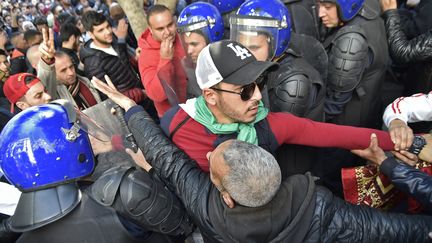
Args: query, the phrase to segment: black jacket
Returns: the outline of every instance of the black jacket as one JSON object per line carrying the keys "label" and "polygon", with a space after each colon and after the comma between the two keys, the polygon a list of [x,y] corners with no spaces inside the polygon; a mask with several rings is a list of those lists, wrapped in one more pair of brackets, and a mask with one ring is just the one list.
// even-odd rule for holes
{"label": "black jacket", "polygon": [[383,13],[386,29],[390,54],[394,62],[401,64],[409,64],[409,67],[406,71],[403,80],[405,87],[405,95],[411,95],[414,93],[428,93],[432,88],[432,30],[420,35],[413,39],[409,40],[401,25],[400,16],[397,10],[389,10]]}
{"label": "black jacket", "polygon": [[407,216],[399,214],[387,214],[371,208],[354,206],[334,197],[327,189],[315,186],[310,176],[304,175],[298,175],[290,177],[283,182],[276,196],[266,205],[256,208],[250,208],[237,205],[232,209],[227,208],[220,196],[218,191],[211,182],[208,174],[200,170],[198,166],[182,151],[164,136],[162,130],[153,122],[148,114],[138,105],[127,110],[126,117],[129,126],[146,158],[152,165],[155,171],[177,195],[183,203],[189,214],[200,229],[206,242],[378,242],[404,241],[409,242],[427,242],[428,238],[427,233],[432,230],[432,218],[425,216]]}
{"label": "black jacket", "polygon": [[402,9],[398,9],[398,11],[401,15],[402,19],[402,25],[403,31],[408,35],[406,36],[410,39],[427,32],[428,30],[432,28],[432,15],[430,14],[432,11],[432,1],[428,0],[420,0],[420,3],[412,10]]}
{"label": "black jacket", "polygon": [[387,35],[390,53],[394,61],[401,63],[407,63],[427,61],[432,62],[432,29],[416,38],[409,40],[406,35],[401,28],[401,24],[400,17],[397,10],[389,10],[384,12],[383,16],[385,20],[385,24]]}
{"label": "black jacket", "polygon": [[432,209],[432,176],[429,175],[419,170],[405,164],[397,162],[394,158],[390,157],[384,161],[380,166],[380,170],[389,178],[394,186],[400,190],[412,196],[418,200],[424,206],[428,209]]}
{"label": "black jacket", "polygon": [[129,62],[129,58],[127,54],[126,44],[124,43],[113,44],[113,47],[120,56],[114,56],[101,51],[89,47],[93,40],[89,40],[80,50],[80,56],[81,60],[84,65],[84,71],[89,81],[94,76],[104,81],[104,75],[108,75],[111,79],[113,83],[119,91],[124,92],[133,88],[142,88],[142,85],[138,75],[131,66]]}

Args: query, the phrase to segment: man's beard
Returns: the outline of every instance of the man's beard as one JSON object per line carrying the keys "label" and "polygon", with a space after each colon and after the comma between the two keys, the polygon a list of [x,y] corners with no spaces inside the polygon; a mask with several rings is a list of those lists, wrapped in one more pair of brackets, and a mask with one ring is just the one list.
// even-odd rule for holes
{"label": "man's beard", "polygon": [[101,39],[95,36],[95,40],[100,43],[104,45],[111,45],[112,43],[112,41],[109,41],[109,42],[104,39]]}

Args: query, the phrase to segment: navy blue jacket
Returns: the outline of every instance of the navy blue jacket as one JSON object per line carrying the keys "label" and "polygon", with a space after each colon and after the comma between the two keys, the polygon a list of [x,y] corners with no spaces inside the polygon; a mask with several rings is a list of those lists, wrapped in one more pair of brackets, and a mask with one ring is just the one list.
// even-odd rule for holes
{"label": "navy blue jacket", "polygon": [[429,209],[432,209],[432,176],[429,175],[421,171],[403,163],[397,162],[395,158],[391,157],[383,161],[383,162],[380,166],[381,171],[389,178],[396,188],[412,196],[418,200],[422,205]]}

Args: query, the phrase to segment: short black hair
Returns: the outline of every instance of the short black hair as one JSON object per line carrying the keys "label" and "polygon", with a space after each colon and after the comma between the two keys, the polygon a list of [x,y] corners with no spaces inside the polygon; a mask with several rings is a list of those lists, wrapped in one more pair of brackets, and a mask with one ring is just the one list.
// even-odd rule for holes
{"label": "short black hair", "polygon": [[101,13],[99,13],[95,11],[88,11],[84,13],[82,17],[82,23],[86,31],[90,31],[91,32],[93,31],[93,27],[104,23],[104,22],[108,21],[107,17]]}
{"label": "short black hair", "polygon": [[67,22],[61,26],[60,31],[60,37],[61,43],[68,41],[72,35],[78,38],[81,34],[80,30],[74,24],[70,22]]}
{"label": "short black hair", "polygon": [[42,36],[42,33],[37,30],[31,29],[24,31],[24,39],[28,42],[33,39],[37,36],[39,35]]}
{"label": "short black hair", "polygon": [[33,22],[35,26],[42,25],[48,25],[48,23],[46,17],[42,16],[38,16],[40,17],[36,17]]}
{"label": "short black hair", "polygon": [[158,4],[156,4],[154,5],[148,9],[146,17],[147,24],[150,26],[149,20],[151,16],[155,15],[156,14],[162,13],[166,11],[169,11],[171,13],[169,8],[164,5]]}
{"label": "short black hair", "polygon": [[63,12],[59,14],[57,18],[58,21],[60,25],[64,24],[68,19],[71,15],[67,12]]}

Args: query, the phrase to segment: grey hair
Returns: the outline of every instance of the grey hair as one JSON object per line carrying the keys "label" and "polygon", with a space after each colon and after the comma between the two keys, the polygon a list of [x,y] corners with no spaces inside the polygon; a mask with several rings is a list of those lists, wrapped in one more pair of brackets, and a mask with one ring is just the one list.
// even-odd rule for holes
{"label": "grey hair", "polygon": [[279,189],[281,182],[281,173],[280,168],[275,158],[270,153],[258,146],[245,142],[234,139],[223,153],[225,164],[229,167],[229,171],[222,179],[222,185],[225,189],[236,202],[244,206],[253,207],[258,207],[267,204],[275,195]]}

